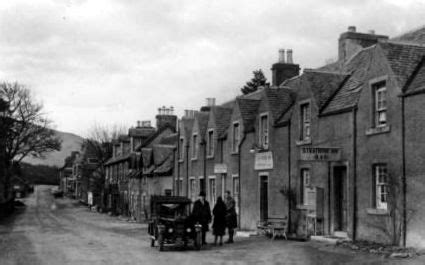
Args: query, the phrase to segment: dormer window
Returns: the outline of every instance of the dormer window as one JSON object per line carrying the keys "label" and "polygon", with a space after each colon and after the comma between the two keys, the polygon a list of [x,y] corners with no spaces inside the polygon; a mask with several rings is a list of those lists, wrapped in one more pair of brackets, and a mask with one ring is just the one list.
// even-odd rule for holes
{"label": "dormer window", "polygon": [[196,159],[197,158],[198,142],[198,136],[197,134],[193,134],[192,139],[192,159]]}
{"label": "dormer window", "polygon": [[237,153],[238,151],[240,139],[240,129],[239,122],[235,122],[233,123],[232,134],[232,151],[233,153]]}
{"label": "dormer window", "polygon": [[386,85],[385,81],[384,81],[373,85],[374,95],[374,111],[375,127],[381,127],[386,125],[387,123],[387,115],[386,93],[387,95],[386,89]]}
{"label": "dormer window", "polygon": [[212,129],[208,130],[207,141],[207,157],[213,157],[214,155],[214,131],[215,130]]}
{"label": "dormer window", "polygon": [[301,126],[300,137],[302,141],[309,140],[311,136],[311,110],[310,103],[308,102],[300,105],[300,122]]}
{"label": "dormer window", "polygon": [[259,145],[264,149],[268,149],[269,141],[268,117],[268,114],[266,113],[260,115],[259,130]]}
{"label": "dormer window", "polygon": [[184,143],[184,139],[182,136],[179,140],[179,161],[183,161],[184,157],[184,150],[185,148]]}

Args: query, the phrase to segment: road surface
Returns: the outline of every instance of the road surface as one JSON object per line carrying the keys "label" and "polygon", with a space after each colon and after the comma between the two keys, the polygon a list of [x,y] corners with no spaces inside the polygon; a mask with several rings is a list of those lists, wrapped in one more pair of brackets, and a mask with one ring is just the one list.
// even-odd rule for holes
{"label": "road surface", "polygon": [[190,250],[184,251],[171,250],[160,253],[157,248],[150,248],[146,225],[126,222],[117,218],[91,211],[87,208],[69,199],[54,199],[50,192],[51,186],[37,186],[34,193],[22,201],[28,206],[12,216],[0,221],[0,265],[17,264],[80,264],[219,264],[371,264],[425,264],[419,260],[404,261],[385,259],[376,255],[361,254],[323,244],[310,242],[297,242],[281,240],[272,241],[263,237],[237,238],[235,244],[216,247],[209,245],[199,252]]}

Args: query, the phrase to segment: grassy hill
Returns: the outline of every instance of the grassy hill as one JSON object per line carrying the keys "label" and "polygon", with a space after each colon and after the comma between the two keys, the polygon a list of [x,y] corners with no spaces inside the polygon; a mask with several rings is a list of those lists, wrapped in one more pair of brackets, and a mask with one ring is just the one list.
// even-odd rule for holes
{"label": "grassy hill", "polygon": [[83,142],[83,138],[77,135],[71,133],[56,131],[57,135],[62,139],[62,149],[59,151],[55,151],[47,154],[45,159],[42,159],[30,157],[27,157],[22,161],[28,164],[37,165],[44,165],[56,167],[62,167],[64,163],[64,159],[71,154],[72,151],[79,151],[82,143]]}
{"label": "grassy hill", "polygon": [[39,184],[58,184],[58,169],[64,165],[64,161],[66,157],[70,155],[72,151],[79,151],[82,143],[83,142],[83,138],[77,135],[65,132],[55,131],[63,141],[61,150],[59,151],[52,152],[46,155],[45,159],[42,159],[30,157],[26,157],[21,163],[21,169],[22,177],[32,183]]}

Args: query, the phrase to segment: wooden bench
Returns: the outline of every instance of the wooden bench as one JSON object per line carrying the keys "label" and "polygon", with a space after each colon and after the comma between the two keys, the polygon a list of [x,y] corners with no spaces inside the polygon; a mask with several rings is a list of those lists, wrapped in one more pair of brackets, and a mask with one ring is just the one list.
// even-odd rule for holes
{"label": "wooden bench", "polygon": [[257,224],[257,229],[267,236],[271,237],[273,241],[277,236],[281,236],[287,240],[286,232],[287,228],[287,217],[284,218],[268,218],[267,220],[263,221],[259,221]]}

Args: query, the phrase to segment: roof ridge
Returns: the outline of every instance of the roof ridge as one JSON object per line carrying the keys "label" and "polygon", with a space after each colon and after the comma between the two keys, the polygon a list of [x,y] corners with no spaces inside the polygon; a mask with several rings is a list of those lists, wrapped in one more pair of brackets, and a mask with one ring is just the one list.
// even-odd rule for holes
{"label": "roof ridge", "polygon": [[418,43],[413,41],[399,40],[390,40],[386,42],[382,42],[385,43],[387,43],[397,45],[401,45],[421,47],[425,47],[425,44]]}

